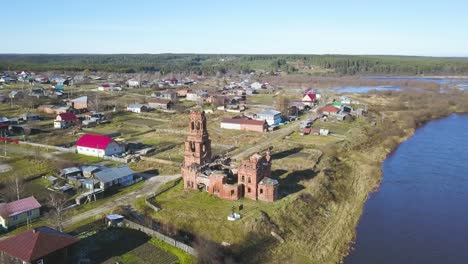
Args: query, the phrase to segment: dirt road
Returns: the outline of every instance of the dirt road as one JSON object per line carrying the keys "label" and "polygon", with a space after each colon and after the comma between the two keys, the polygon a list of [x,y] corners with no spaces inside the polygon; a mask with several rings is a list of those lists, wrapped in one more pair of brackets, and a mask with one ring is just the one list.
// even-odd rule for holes
{"label": "dirt road", "polygon": [[180,175],[172,175],[164,176],[155,176],[147,179],[144,184],[143,188],[118,197],[90,210],[74,216],[68,219],[63,223],[64,227],[68,226],[85,219],[91,217],[104,214],[113,208],[118,206],[131,205],[131,203],[135,201],[136,198],[146,195],[153,192],[163,184],[181,177]]}

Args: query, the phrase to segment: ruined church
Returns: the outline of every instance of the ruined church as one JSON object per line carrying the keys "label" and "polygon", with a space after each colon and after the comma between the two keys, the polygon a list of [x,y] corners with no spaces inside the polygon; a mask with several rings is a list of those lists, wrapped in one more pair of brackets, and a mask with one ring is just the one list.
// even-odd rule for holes
{"label": "ruined church", "polygon": [[269,151],[263,154],[254,154],[249,159],[245,160],[236,168],[232,167],[229,159],[212,159],[211,142],[207,129],[207,124],[204,112],[193,111],[190,115],[189,129],[189,133],[185,141],[185,148],[184,159],[181,170],[185,189],[200,190],[204,190],[211,194],[223,199],[230,200],[237,200],[244,197],[256,200],[271,202],[275,201],[278,196],[278,181],[270,178],[271,172],[271,156]]}

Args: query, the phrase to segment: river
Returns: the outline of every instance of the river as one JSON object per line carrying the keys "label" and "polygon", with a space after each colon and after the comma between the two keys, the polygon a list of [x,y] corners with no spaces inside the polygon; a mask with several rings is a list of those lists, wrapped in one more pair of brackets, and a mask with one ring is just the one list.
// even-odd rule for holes
{"label": "river", "polygon": [[443,263],[468,263],[468,115],[454,115],[430,122],[416,131],[414,135],[400,145],[382,164],[383,178],[378,190],[371,194],[366,204],[357,229],[357,238],[355,248],[345,260],[345,264],[377,263],[381,264],[410,263],[438,264]]}

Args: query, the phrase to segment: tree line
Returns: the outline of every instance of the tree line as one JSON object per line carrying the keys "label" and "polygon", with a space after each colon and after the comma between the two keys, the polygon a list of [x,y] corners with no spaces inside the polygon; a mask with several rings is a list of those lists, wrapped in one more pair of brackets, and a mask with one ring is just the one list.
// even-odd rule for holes
{"label": "tree line", "polygon": [[131,73],[140,72],[159,72],[163,74],[174,73],[189,73],[209,75],[235,73],[248,73],[256,71],[263,71],[267,73],[273,73],[279,71],[290,73],[298,72],[304,67],[318,67],[330,70],[331,74],[346,75],[368,75],[377,74],[396,75],[400,74],[417,75],[459,75],[468,74],[468,58],[417,57],[407,56],[365,56],[343,55],[230,55],[190,54],[105,54],[101,55],[93,54],[59,54],[55,55],[41,54],[0,54],[0,71],[16,70],[45,71],[98,71]]}

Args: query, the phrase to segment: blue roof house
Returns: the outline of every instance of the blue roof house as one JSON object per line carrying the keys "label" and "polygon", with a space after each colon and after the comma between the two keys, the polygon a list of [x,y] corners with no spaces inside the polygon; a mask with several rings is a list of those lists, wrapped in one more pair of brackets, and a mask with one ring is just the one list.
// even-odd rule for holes
{"label": "blue roof house", "polygon": [[100,181],[100,188],[104,190],[108,189],[113,186],[126,186],[130,185],[134,183],[134,172],[126,165],[121,165],[121,166],[109,168],[99,171],[94,174],[96,179]]}

